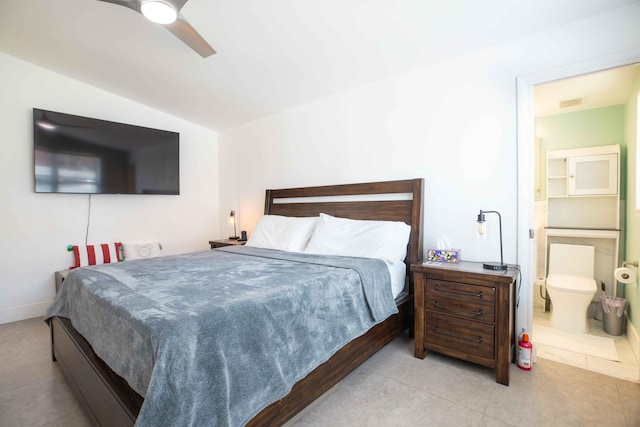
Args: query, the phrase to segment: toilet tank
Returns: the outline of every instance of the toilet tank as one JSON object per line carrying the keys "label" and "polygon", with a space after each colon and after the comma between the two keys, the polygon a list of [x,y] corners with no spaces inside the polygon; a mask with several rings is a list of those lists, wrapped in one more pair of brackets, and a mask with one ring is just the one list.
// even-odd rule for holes
{"label": "toilet tank", "polygon": [[592,246],[561,244],[550,244],[549,255],[549,274],[553,273],[594,278],[594,264],[595,248]]}

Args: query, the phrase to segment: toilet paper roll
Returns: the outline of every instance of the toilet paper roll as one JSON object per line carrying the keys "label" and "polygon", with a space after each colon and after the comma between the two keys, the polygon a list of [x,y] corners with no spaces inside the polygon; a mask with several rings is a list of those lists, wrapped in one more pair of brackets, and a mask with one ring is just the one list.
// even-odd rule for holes
{"label": "toilet paper roll", "polygon": [[617,268],[614,272],[614,276],[619,282],[627,284],[632,283],[636,283],[636,273],[630,269],[625,267]]}

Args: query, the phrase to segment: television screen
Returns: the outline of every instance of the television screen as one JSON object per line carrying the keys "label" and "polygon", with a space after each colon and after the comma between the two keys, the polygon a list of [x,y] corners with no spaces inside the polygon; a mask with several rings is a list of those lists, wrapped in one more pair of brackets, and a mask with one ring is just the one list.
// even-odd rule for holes
{"label": "television screen", "polygon": [[143,194],[179,195],[179,133],[78,116],[33,108],[35,192],[40,193]]}

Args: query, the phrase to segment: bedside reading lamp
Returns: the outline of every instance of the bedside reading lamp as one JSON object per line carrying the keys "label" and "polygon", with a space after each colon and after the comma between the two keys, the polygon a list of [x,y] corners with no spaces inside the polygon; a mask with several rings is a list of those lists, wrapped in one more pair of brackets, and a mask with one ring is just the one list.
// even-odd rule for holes
{"label": "bedside reading lamp", "polygon": [[229,216],[229,223],[233,224],[234,229],[234,233],[232,237],[231,235],[229,238],[229,240],[239,240],[239,237],[237,236],[236,227],[236,218],[235,211],[233,210],[231,210]]}
{"label": "bedside reading lamp", "polygon": [[499,212],[495,211],[486,211],[480,210],[477,219],[475,230],[475,238],[479,240],[486,240],[487,230],[486,226],[485,213],[493,213],[497,214],[499,219],[500,243],[500,263],[491,262],[487,262],[483,263],[483,268],[486,269],[499,271],[507,269],[507,266],[503,261],[502,228],[501,223],[501,216]]}

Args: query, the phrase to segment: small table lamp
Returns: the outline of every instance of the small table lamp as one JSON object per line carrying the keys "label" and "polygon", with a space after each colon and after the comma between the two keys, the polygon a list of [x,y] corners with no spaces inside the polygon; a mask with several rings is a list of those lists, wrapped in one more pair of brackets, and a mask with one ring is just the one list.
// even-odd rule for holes
{"label": "small table lamp", "polygon": [[232,237],[231,235],[229,238],[229,240],[237,240],[240,238],[237,236],[236,227],[236,215],[234,210],[231,210],[229,216],[229,223],[233,224],[234,229],[234,233]]}
{"label": "small table lamp", "polygon": [[480,210],[480,211],[477,217],[477,223],[475,229],[475,235],[476,239],[481,240],[486,240],[487,230],[486,226],[486,222],[484,214],[489,213],[494,213],[498,215],[499,220],[500,242],[500,263],[491,262],[487,262],[483,263],[483,268],[491,270],[501,271],[507,269],[507,265],[503,261],[502,229],[501,222],[501,216],[499,212],[495,211],[486,211]]}

